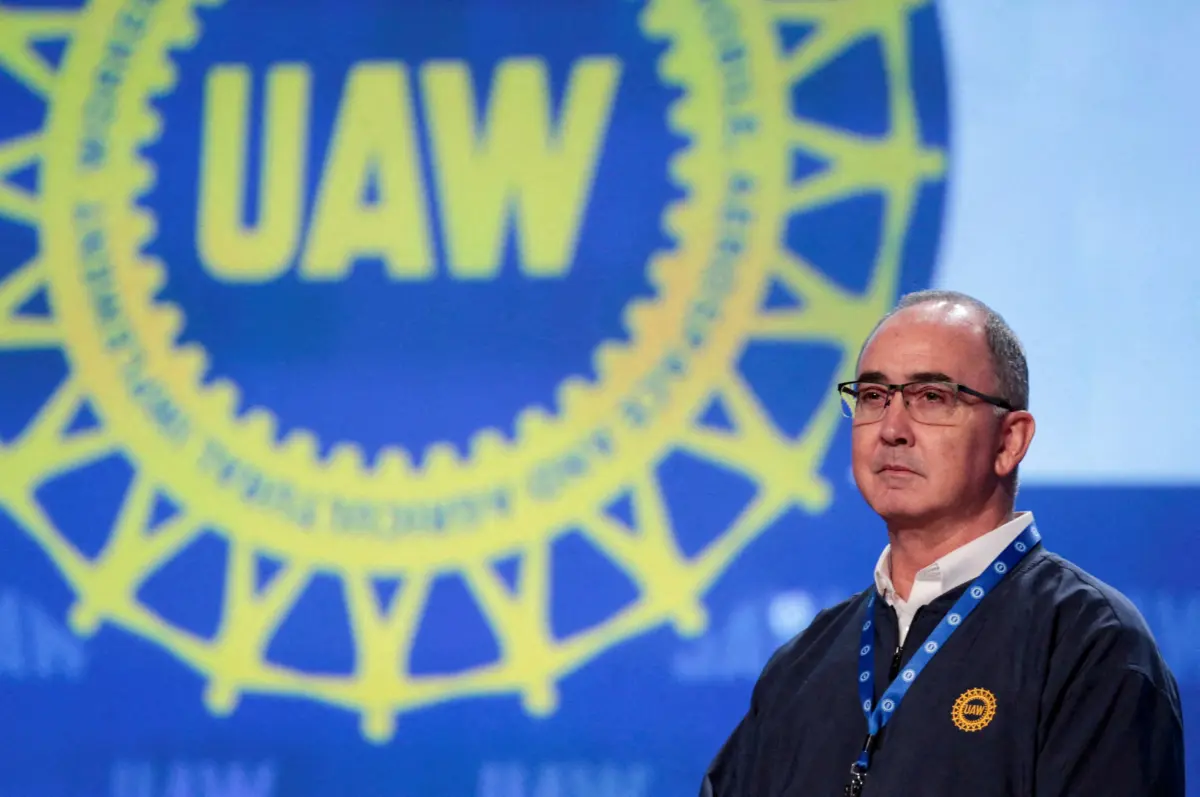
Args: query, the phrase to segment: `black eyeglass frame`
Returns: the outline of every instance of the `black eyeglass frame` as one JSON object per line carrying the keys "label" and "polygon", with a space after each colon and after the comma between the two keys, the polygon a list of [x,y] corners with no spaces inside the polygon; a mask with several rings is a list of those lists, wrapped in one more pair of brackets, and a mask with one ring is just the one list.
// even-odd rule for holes
{"label": "black eyeglass frame", "polygon": [[850,391],[851,386],[866,385],[886,390],[886,396],[882,411],[886,412],[894,396],[898,393],[903,397],[905,388],[922,385],[940,385],[953,388],[957,397],[957,393],[964,393],[977,398],[987,403],[1010,412],[1018,411],[1011,403],[1004,399],[981,392],[963,384],[940,380],[921,380],[899,384],[894,384],[864,380],[853,380],[837,384],[838,394],[845,394],[857,398],[857,390]]}

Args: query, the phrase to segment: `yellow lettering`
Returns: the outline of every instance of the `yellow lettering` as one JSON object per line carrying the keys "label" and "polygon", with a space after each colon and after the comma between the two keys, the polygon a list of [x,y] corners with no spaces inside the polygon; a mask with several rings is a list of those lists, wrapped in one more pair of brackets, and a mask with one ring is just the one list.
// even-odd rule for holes
{"label": "yellow lettering", "polygon": [[253,283],[271,281],[286,272],[295,256],[301,227],[306,176],[311,80],[307,67],[300,64],[273,65],[267,76],[259,180],[257,223],[244,223],[247,177],[247,151],[249,147],[250,75],[245,65],[218,65],[210,70],[205,83],[197,224],[197,247],[202,264],[216,278],[233,282]]}
{"label": "yellow lettering", "polygon": [[510,213],[514,214],[521,265],[524,273],[541,278],[562,277],[571,263],[603,140],[610,118],[622,65],[614,58],[592,57],[583,59],[572,68],[557,129],[552,129],[546,64],[533,58],[507,59],[496,69],[483,127],[477,130],[474,94],[467,65],[458,61],[425,64],[420,74],[431,141],[431,159],[441,201],[448,270],[456,277],[476,279],[494,277],[500,264]]}
{"label": "yellow lettering", "polygon": [[[365,62],[355,65],[348,75],[311,221],[310,235],[301,264],[302,277],[313,280],[344,280],[356,260],[363,257],[382,257],[389,275],[397,279],[427,279],[433,275],[428,214],[414,135],[415,130],[407,68],[399,63]],[[376,202],[367,203],[365,194],[372,181],[377,194]]]}

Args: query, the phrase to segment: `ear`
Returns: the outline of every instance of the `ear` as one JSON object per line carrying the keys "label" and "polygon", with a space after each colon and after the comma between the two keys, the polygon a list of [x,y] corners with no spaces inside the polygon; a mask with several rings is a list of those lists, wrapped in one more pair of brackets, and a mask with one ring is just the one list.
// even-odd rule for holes
{"label": "ear", "polygon": [[1014,411],[1005,414],[1001,419],[1001,425],[999,431],[999,442],[994,465],[996,475],[1002,479],[1010,475],[1018,466],[1024,458],[1034,437],[1036,424],[1032,415],[1027,411]]}

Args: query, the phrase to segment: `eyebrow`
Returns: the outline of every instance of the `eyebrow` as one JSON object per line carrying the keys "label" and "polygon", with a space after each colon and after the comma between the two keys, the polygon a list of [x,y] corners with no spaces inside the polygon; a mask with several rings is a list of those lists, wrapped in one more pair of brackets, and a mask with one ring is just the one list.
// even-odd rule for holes
{"label": "eyebrow", "polygon": [[[935,381],[948,382],[956,382],[953,378],[942,372],[916,372],[908,375],[907,381],[912,382],[931,382]],[[878,371],[868,371],[860,374],[857,381],[887,384],[888,380],[885,373]]]}

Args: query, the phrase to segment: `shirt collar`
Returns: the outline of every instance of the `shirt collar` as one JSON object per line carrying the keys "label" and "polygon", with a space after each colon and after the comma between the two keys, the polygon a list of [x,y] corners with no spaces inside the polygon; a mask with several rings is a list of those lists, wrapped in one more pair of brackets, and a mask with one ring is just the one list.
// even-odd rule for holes
{"label": "shirt collar", "polygon": [[[1033,512],[1025,511],[1018,513],[1009,521],[945,555],[916,574],[913,590],[910,594],[910,604],[915,599],[922,604],[929,601],[920,599],[921,595],[932,598],[950,591],[972,580],[982,573],[1002,551],[1033,522]],[[893,604],[897,599],[890,576],[890,559],[891,547],[889,543],[883,550],[877,562],[874,573],[876,588],[889,604]],[[917,584],[924,584],[934,588],[915,590]]]}

